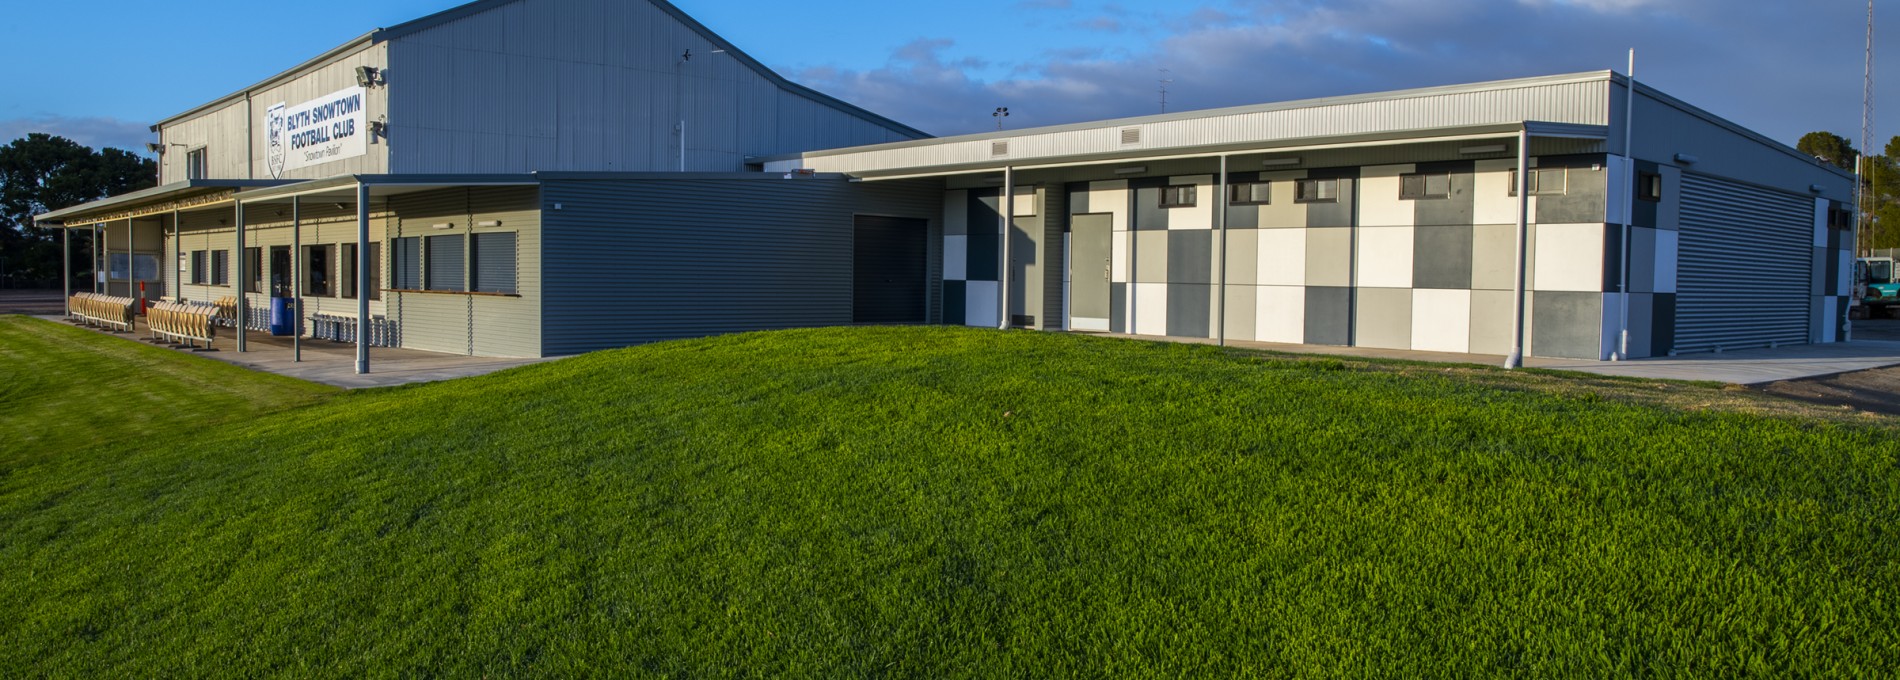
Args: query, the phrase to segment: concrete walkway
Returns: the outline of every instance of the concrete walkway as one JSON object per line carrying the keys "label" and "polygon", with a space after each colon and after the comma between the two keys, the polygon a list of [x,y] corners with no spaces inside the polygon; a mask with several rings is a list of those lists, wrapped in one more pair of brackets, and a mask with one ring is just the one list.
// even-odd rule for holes
{"label": "concrete walkway", "polygon": [[[1601,375],[1657,379],[1722,382],[1748,385],[1809,378],[1900,365],[1900,340],[1859,340],[1849,343],[1805,345],[1643,359],[1615,362],[1566,359],[1526,358],[1527,367],[1583,372]],[[1230,341],[1230,347],[1291,353],[1503,366],[1504,356],[1387,349]],[[1199,338],[1138,336],[1122,334],[1092,334],[1121,338],[1205,344],[1214,344],[1214,340]]]}
{"label": "concrete walkway", "polygon": [[[480,375],[550,359],[489,358],[392,348],[370,348],[370,374],[357,375],[354,369],[355,345],[308,339],[303,341],[302,362],[294,361],[291,339],[255,332],[247,333],[247,352],[236,352],[233,331],[221,328],[212,351],[190,352],[197,356],[314,382],[352,389],[389,386],[445,380]],[[143,342],[151,336],[141,322],[137,333],[129,334],[95,330],[134,342]],[[44,315],[37,318],[64,324],[69,322],[59,315]]]}

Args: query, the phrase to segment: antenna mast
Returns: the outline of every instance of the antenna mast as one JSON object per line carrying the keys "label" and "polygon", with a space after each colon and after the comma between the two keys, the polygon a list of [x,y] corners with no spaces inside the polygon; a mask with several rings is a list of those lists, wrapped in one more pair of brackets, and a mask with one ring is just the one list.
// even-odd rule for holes
{"label": "antenna mast", "polygon": [[[1874,108],[1873,52],[1874,44],[1874,1],[1868,1],[1863,94],[1863,99],[1860,153],[1856,162],[1856,224],[1867,223],[1870,232],[1876,228],[1869,209],[1877,198],[1877,194],[1870,196],[1862,174],[1871,175],[1874,169],[1868,161],[1874,139],[1872,128]],[[1856,257],[1860,256],[1862,251],[1860,235],[1856,232],[1854,242]],[[1870,233],[1868,239],[1868,249],[1871,249],[1875,233]]]}
{"label": "antenna mast", "polygon": [[1159,80],[1160,108],[1162,113],[1167,113],[1167,104],[1168,86],[1173,82],[1170,69],[1158,69],[1161,76]]}

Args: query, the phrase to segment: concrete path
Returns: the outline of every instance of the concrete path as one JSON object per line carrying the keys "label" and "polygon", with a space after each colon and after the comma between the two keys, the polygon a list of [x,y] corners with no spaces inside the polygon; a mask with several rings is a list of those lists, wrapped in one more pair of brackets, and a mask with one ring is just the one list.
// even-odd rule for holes
{"label": "concrete path", "polygon": [[[302,362],[294,361],[291,339],[255,332],[247,334],[247,352],[235,352],[235,340],[229,329],[219,329],[220,334],[211,351],[192,353],[196,356],[309,381],[351,389],[390,386],[475,376],[550,359],[528,359],[473,357],[408,349],[370,348],[370,374],[355,374],[355,345],[308,339],[303,341]],[[144,342],[150,335],[141,322],[135,334],[111,334],[131,342]],[[37,318],[64,324],[68,322],[58,315],[45,315]]]}
{"label": "concrete path", "polygon": [[1633,360],[1622,362],[1596,362],[1565,360],[1538,360],[1539,366],[1604,375],[1678,380],[1711,381],[1747,385],[1811,378],[1896,365],[1900,365],[1900,341],[1857,340],[1853,342],[1794,346],[1771,349],[1757,349]]}
{"label": "concrete path", "polygon": [[[1641,378],[1755,384],[1807,378],[1900,365],[1900,340],[1885,339],[1814,345],[1806,345],[1611,362],[1562,359],[1526,358],[1527,367]],[[1504,356],[1367,348],[1231,341],[1231,347],[1293,353],[1503,366]],[[1206,344],[1213,344],[1214,340],[1199,338],[1133,336],[1121,334],[1100,334],[1112,337]]]}

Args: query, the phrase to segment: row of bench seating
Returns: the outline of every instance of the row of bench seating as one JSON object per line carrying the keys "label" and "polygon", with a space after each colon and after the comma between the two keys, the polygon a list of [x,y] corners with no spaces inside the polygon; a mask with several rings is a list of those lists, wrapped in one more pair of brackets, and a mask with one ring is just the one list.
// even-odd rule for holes
{"label": "row of bench seating", "polygon": [[70,315],[90,324],[100,325],[129,332],[133,332],[138,305],[137,298],[112,296],[87,292],[73,294],[69,300]]}
{"label": "row of bench seating", "polygon": [[218,309],[215,305],[187,302],[157,302],[147,309],[146,322],[154,338],[170,339],[189,345],[201,341],[208,348],[214,340]]}

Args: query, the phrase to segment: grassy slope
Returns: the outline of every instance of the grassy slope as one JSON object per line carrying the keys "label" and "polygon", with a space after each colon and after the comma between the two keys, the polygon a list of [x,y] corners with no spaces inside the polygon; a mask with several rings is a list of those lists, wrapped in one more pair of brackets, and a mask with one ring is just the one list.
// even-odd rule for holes
{"label": "grassy slope", "polygon": [[[1230,355],[1214,348],[965,329],[880,328],[756,334],[606,352],[452,383],[354,393],[126,455],[103,449],[72,453],[87,466],[21,465],[18,452],[0,458],[0,636],[0,666],[33,675],[584,674],[631,668],[672,675],[910,676],[1528,674],[1851,675],[1900,664],[1899,436],[1893,426],[1656,407],[1549,376]],[[1691,404],[1733,396],[1704,388],[1677,388]]]}

